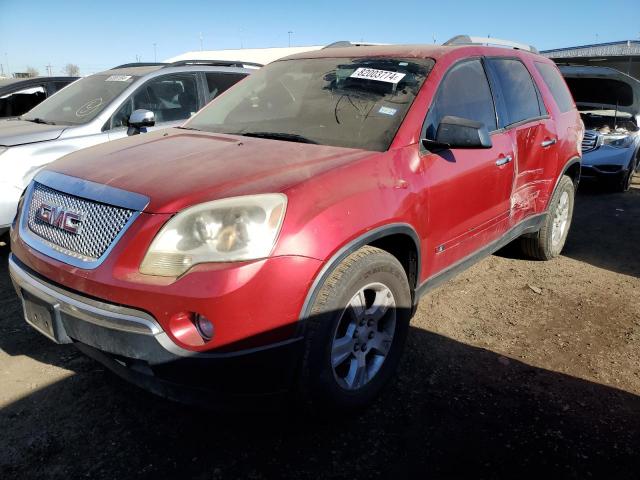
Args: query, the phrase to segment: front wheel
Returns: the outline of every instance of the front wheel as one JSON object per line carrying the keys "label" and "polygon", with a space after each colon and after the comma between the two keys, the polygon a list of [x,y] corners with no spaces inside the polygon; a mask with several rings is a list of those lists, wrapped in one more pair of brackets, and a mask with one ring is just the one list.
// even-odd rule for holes
{"label": "front wheel", "polygon": [[300,389],[306,401],[318,410],[337,409],[351,409],[363,406],[371,402],[392,376],[397,367],[404,345],[411,313],[411,292],[405,271],[397,259],[385,251],[366,245],[350,255],[339,264],[322,284],[313,304],[306,326],[305,350],[301,374]]}
{"label": "front wheel", "polygon": [[632,159],[628,167],[628,171],[627,172],[619,182],[615,185],[614,190],[618,192],[624,192],[628,191],[631,187],[636,167],[635,159]]}
{"label": "front wheel", "polygon": [[559,256],[564,246],[571,224],[574,206],[575,196],[575,187],[571,178],[565,175],[561,178],[555,191],[551,199],[549,209],[544,223],[538,232],[533,235],[521,238],[521,246],[524,253],[533,258],[541,260],[549,260]]}

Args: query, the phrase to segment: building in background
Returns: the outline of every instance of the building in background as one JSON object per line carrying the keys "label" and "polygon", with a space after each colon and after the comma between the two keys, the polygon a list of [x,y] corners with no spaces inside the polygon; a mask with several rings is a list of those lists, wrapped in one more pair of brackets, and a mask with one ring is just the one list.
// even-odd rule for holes
{"label": "building in background", "polygon": [[540,54],[552,59],[557,63],[562,64],[587,65],[594,66],[603,66],[610,67],[627,74],[640,80],[640,40],[626,40],[622,41],[596,44],[562,48],[544,51]]}

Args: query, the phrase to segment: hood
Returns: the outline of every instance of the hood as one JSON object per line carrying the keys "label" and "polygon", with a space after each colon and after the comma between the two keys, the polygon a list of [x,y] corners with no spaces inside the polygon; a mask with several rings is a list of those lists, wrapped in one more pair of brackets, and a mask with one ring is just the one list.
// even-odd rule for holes
{"label": "hood", "polygon": [[566,81],[578,107],[600,109],[606,109],[615,110],[617,105],[618,111],[629,113],[634,116],[640,114],[640,81],[613,68],[593,66],[561,65],[559,68]]}
{"label": "hood", "polygon": [[57,139],[67,127],[65,126],[41,124],[20,120],[8,120],[0,122],[0,146],[14,146]]}
{"label": "hood", "polygon": [[145,195],[151,200],[145,211],[152,213],[173,213],[195,204],[226,197],[259,193],[276,193],[326,171],[368,156],[381,153],[354,149],[218,134],[180,129],[171,129],[125,138],[75,152],[49,165],[46,169],[71,176]]}

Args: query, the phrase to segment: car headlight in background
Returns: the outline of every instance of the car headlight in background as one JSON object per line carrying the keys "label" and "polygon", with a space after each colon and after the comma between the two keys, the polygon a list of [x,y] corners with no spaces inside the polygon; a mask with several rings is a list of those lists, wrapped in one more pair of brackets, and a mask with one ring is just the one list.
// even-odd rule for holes
{"label": "car headlight in background", "polygon": [[257,195],[228,198],[205,203],[188,208],[174,216],[160,231],[152,243],[141,265],[140,270],[142,274],[176,277],[186,272],[193,266],[201,263],[243,261],[268,257],[272,250],[283,222],[287,200],[284,194],[261,194]]}
{"label": "car headlight in background", "polygon": [[613,133],[609,134],[601,134],[599,137],[599,145],[606,145],[618,148],[626,148],[632,145],[635,137],[631,135],[622,133]]}

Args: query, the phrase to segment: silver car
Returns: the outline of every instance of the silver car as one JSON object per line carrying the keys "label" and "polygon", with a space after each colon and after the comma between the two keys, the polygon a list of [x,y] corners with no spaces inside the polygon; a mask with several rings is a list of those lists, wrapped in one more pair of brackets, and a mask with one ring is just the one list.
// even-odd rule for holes
{"label": "silver car", "polygon": [[[0,235],[6,233],[15,215],[17,205],[22,192],[37,172],[48,163],[77,150],[144,131],[181,125],[187,119],[215,97],[253,71],[261,65],[239,62],[215,61],[183,61],[171,64],[157,64],[141,66],[134,64],[125,65],[81,79],[64,88],[17,119],[0,121]],[[139,123],[129,122],[133,112],[139,110],[135,116]]]}

